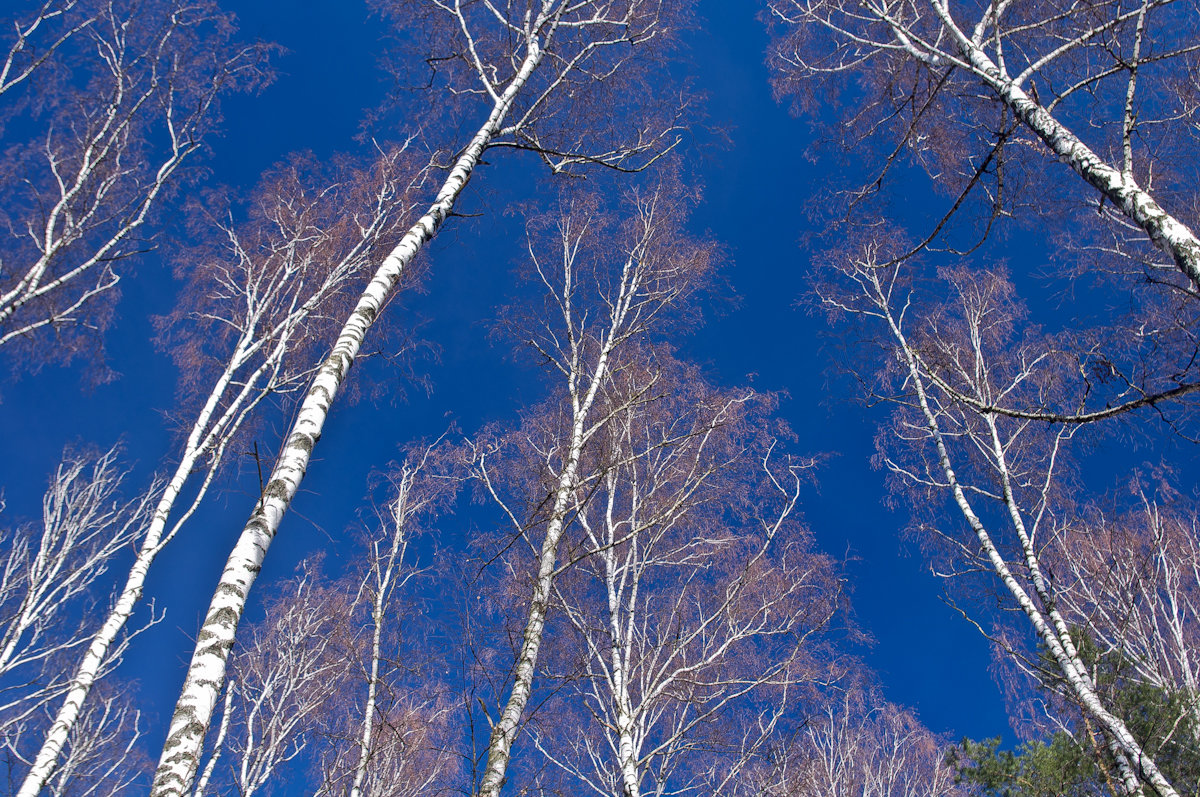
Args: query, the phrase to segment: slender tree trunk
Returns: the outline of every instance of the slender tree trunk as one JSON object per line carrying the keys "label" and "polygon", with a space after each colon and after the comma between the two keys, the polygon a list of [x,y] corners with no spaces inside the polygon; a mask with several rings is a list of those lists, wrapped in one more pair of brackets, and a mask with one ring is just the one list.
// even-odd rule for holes
{"label": "slender tree trunk", "polygon": [[[619,296],[614,303],[610,325],[602,342],[586,392],[580,397],[578,382],[582,366],[579,360],[579,340],[572,339],[573,354],[567,379],[573,417],[571,436],[555,492],[554,502],[539,559],[537,579],[534,584],[527,622],[516,664],[511,693],[500,718],[493,727],[489,741],[487,758],[478,797],[498,797],[504,784],[512,745],[530,695],[552,590],[559,542],[563,533],[571,495],[577,487],[579,463],[583,447],[588,417],[602,384],[607,377],[610,357],[624,331],[624,326],[640,284],[632,258],[625,263]],[[564,306],[569,330],[571,325],[570,282],[568,277]]]}
{"label": "slender tree trunk", "polygon": [[403,501],[406,497],[406,486],[396,504],[395,527],[392,531],[393,537],[385,568],[379,569],[377,550],[375,559],[376,591],[372,605],[373,633],[372,637],[370,670],[367,697],[363,713],[362,729],[359,740],[359,754],[350,793],[351,797],[362,797],[362,786],[370,761],[378,690],[383,628],[387,601],[396,583],[396,570],[401,563],[407,547]]}
{"label": "slender tree trunk", "polygon": [[[553,508],[539,560],[539,568],[531,599],[528,617],[521,648],[517,660],[512,689],[504,711],[492,730],[489,741],[487,759],[479,792],[479,797],[498,797],[504,784],[512,746],[522,716],[529,699],[547,613],[550,593],[557,557],[557,549],[564,527],[564,520],[570,496],[575,486],[579,449],[573,443],[567,464],[560,476]],[[582,423],[576,422],[574,437],[582,437]]]}
{"label": "slender tree trunk", "polygon": [[[620,609],[623,600],[616,585],[617,565],[617,549],[615,543],[618,537],[609,523],[608,528],[608,548],[604,553],[606,590],[608,594],[609,624],[612,637],[611,656],[613,698],[616,703],[617,758],[625,794],[621,797],[640,797],[640,777],[637,767],[637,749],[634,739],[634,720],[628,688],[628,668],[633,637],[632,633],[636,612],[640,571],[635,567],[632,574],[626,573],[622,577],[631,579],[627,625],[623,630]],[[638,541],[635,537],[628,543],[635,547]]]}
{"label": "slender tree trunk", "polygon": [[962,33],[939,2],[933,2],[934,7],[955,40],[959,50],[971,66],[996,94],[1053,153],[1086,181],[1098,190],[1145,232],[1156,246],[1169,255],[1196,290],[1200,292],[1200,240],[1190,228],[1163,209],[1151,195],[1139,186],[1131,174],[1109,164],[1004,73],[978,45]]}
{"label": "slender tree trunk", "polygon": [[[137,555],[116,603],[88,646],[76,670],[64,699],[36,757],[19,790],[18,797],[36,797],[50,779],[61,753],[116,640],[128,622],[141,598],[149,569],[171,535],[164,536],[175,502],[199,459],[218,445],[221,427],[228,427],[230,416],[228,412],[210,429],[210,421],[237,368],[236,359],[220,376],[199,414],[184,448],[184,454],[160,498]],[[176,530],[196,507],[206,491],[212,475],[211,471],[187,514],[175,523]],[[268,365],[263,364],[257,372],[249,377],[248,384],[254,384]],[[243,397],[235,404],[242,404]]]}
{"label": "slender tree trunk", "polygon": [[513,101],[540,62],[542,53],[538,39],[531,36],[527,42],[528,50],[520,69],[494,106],[488,118],[459,157],[431,207],[406,234],[376,272],[341,331],[330,355],[321,365],[301,405],[263,495],[229,557],[202,626],[162,752],[151,791],[152,797],[181,797],[190,790],[218,694],[224,681],[228,655],[250,590],[281,521],[300,484],[331,407],[368,331],[406,268],[424,244],[438,232],[467,183],[479,159],[507,115]]}
{"label": "slender tree trunk", "polygon": [[367,699],[364,709],[363,724],[359,742],[359,755],[350,793],[351,797],[362,797],[362,785],[369,764],[378,685],[382,629],[383,625],[383,603],[385,599],[385,592],[381,589],[374,602],[372,613],[374,626],[372,639],[371,662]]}
{"label": "slender tree trunk", "polygon": [[578,469],[587,418],[606,371],[608,354],[612,339],[612,334],[601,353],[587,393],[582,402],[576,401],[570,444],[557,485],[554,503],[540,555],[537,579],[534,584],[522,645],[517,660],[511,693],[501,717],[493,727],[489,742],[487,759],[478,797],[498,797],[505,780],[512,744],[530,696],[556,568],[558,545],[561,539],[571,496],[576,487]]}
{"label": "slender tree trunk", "polygon": [[939,463],[950,485],[955,502],[974,533],[992,567],[1033,625],[1038,635],[1046,645],[1084,711],[1094,717],[1104,729],[1110,748],[1118,762],[1127,794],[1140,796],[1143,792],[1131,765],[1129,757],[1161,797],[1179,797],[1178,793],[1164,777],[1154,761],[1146,754],[1121,719],[1111,714],[1101,702],[1081,661],[1065,647],[1059,634],[1047,622],[1043,613],[1015,577],[970,503],[957,478],[936,418],[929,404],[919,367],[903,333],[884,300],[881,308],[892,333],[900,345],[917,395],[918,402],[937,450]]}

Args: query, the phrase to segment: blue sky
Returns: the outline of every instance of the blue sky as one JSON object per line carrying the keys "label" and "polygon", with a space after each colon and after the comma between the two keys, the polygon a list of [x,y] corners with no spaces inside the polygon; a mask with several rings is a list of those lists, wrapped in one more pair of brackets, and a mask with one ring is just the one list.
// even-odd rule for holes
{"label": "blue sky", "polygon": [[[787,393],[779,411],[799,436],[795,451],[827,457],[804,501],[804,514],[821,548],[837,557],[847,556],[856,617],[877,642],[862,652],[892,700],[913,707],[934,732],[982,737],[1008,732],[1003,700],[989,673],[991,659],[985,639],[938,599],[941,587],[902,532],[907,517],[886,507],[883,475],[871,467],[876,424],[884,414],[859,407],[832,373],[825,321],[795,306],[806,290],[812,255],[800,245],[810,220],[804,205],[838,167],[808,159],[809,126],[772,100],[764,58],[768,40],[754,5],[743,0],[703,0],[699,29],[692,34],[692,72],[707,97],[708,122],[730,134],[727,147],[698,134],[684,152],[703,181],[705,199],[694,215],[693,228],[718,240],[728,256],[727,276],[739,299],[682,342],[683,355],[699,362],[719,382]],[[487,333],[496,309],[514,290],[513,267],[520,255],[520,221],[502,212],[514,201],[551,194],[533,158],[495,153],[473,181],[459,211],[483,216],[454,220],[432,245],[427,293],[409,295],[387,310],[422,322],[419,334],[441,346],[441,361],[425,363],[433,390],[407,386],[407,399],[342,406],[335,411],[314,463],[259,582],[263,589],[354,523],[371,472],[385,466],[409,440],[438,435],[452,422],[468,434],[485,422],[504,422],[539,395],[538,381]],[[120,378],[85,393],[79,369],[50,367],[4,386],[0,414],[8,454],[0,474],[10,518],[35,516],[43,486],[65,444],[77,440],[105,447],[121,439],[141,481],[147,479],[171,447],[165,415],[171,411],[176,373],[169,356],[154,349],[149,315],[167,312],[177,288],[160,256],[152,254],[122,282],[122,300],[108,340],[109,362]],[[208,178],[235,193],[249,191],[262,171],[298,149],[324,157],[352,147],[363,111],[379,101],[383,86],[376,65],[382,23],[357,2],[246,2],[237,11],[245,34],[282,44],[278,80],[257,97],[235,97],[224,103],[225,122],[207,160]],[[191,641],[224,559],[250,508],[257,485],[248,469],[240,480],[230,480],[154,565],[148,591],[167,619],[137,643],[123,672],[139,680],[147,704],[159,713],[151,732],[151,746],[158,744],[191,651]],[[376,362],[361,366],[385,381],[397,378]],[[1020,252],[1023,263],[1041,257],[1033,239]],[[913,186],[917,206],[931,195],[926,185]]]}

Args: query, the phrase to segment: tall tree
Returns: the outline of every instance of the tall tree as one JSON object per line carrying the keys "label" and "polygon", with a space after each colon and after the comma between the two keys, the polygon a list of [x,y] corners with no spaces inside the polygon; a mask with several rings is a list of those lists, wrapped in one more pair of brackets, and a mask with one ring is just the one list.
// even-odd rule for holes
{"label": "tall tree", "polygon": [[[617,124],[590,102],[615,91],[613,80],[652,73],[671,41],[685,6],[648,0],[614,2],[549,0],[507,6],[430,2],[429,12],[448,24],[429,33],[445,32],[447,39],[437,42],[467,74],[473,87],[463,96],[479,100],[484,120],[457,157],[429,207],[382,262],[350,314],[296,414],[264,491],[227,561],[203,625],[167,735],[153,792],[157,796],[187,792],[194,780],[199,752],[224,676],[226,662],[250,588],[307,467],[330,410],[367,333],[419,250],[441,228],[486,149],[502,145],[535,147],[562,169],[579,162],[598,162],[619,168],[637,168],[674,144],[675,115],[652,112],[647,122],[635,118]],[[417,3],[388,6],[400,18],[425,6]]]}
{"label": "tall tree", "polygon": [[[405,651],[420,649],[415,641],[424,637],[414,620],[410,591],[414,578],[421,573],[411,549],[420,535],[430,530],[436,516],[456,490],[458,479],[436,472],[431,461],[438,458],[437,445],[410,450],[402,464],[390,470],[387,479],[390,495],[385,506],[376,508],[377,527],[367,532],[363,568],[344,579],[355,594],[355,619],[362,621],[340,676],[343,685],[326,718],[328,742],[320,757],[321,783],[317,794],[356,797],[407,797],[433,792],[457,769],[446,735],[452,724],[451,712],[437,693],[439,681],[432,665],[415,663],[405,656]],[[422,682],[414,688],[412,681],[419,678]]]}
{"label": "tall tree", "polygon": [[803,713],[801,694],[810,683],[827,678],[819,636],[839,608],[840,582],[832,562],[813,552],[795,518],[802,472],[812,465],[778,455],[768,420],[771,401],[748,392],[724,392],[705,385],[698,375],[659,354],[660,386],[653,401],[631,403],[613,418],[603,436],[608,466],[575,521],[581,529],[568,561],[578,563],[558,579],[556,608],[566,617],[568,647],[580,661],[568,667],[561,702],[580,703],[574,712],[549,712],[539,728],[538,749],[580,785],[597,794],[654,795],[743,793],[742,773],[768,750],[782,724],[795,724]]}
{"label": "tall tree", "polygon": [[[476,476],[505,513],[515,539],[528,545],[533,555],[530,596],[502,710],[493,722],[477,793],[483,797],[496,797],[505,783],[513,746],[530,700],[557,576],[560,571],[559,550],[573,518],[577,520],[610,465],[602,445],[614,420],[630,407],[653,399],[660,391],[658,367],[651,361],[650,346],[668,315],[679,310],[710,275],[712,246],[687,240],[681,230],[686,204],[674,182],[630,194],[627,223],[603,214],[593,198],[567,202],[559,214],[536,220],[529,249],[534,268],[546,291],[545,306],[508,317],[528,320],[518,333],[536,350],[559,383],[543,417],[530,417],[530,425],[500,447],[477,445],[474,466]],[[516,488],[529,509],[524,510],[498,486],[506,482]],[[500,454],[516,450],[523,463]],[[542,248],[552,251],[554,260],[544,259]],[[503,483],[495,468],[505,471]]]}
{"label": "tall tree", "polygon": [[[22,366],[67,358],[106,322],[107,302],[120,279],[118,262],[146,250],[150,239],[143,231],[153,209],[177,183],[218,119],[218,98],[233,89],[262,83],[266,47],[236,43],[233,21],[212,3],[175,0],[49,0],[29,11],[17,9],[12,42],[0,73],[0,128],[6,151],[0,170],[9,189],[2,217],[9,232],[0,243],[0,345]],[[53,330],[56,340],[46,340],[44,330]]]}
{"label": "tall tree", "polygon": [[[956,296],[944,307],[923,312],[902,267],[880,264],[888,259],[871,245],[861,257],[841,267],[843,288],[831,285],[822,289],[823,302],[835,313],[876,319],[889,339],[893,367],[886,372],[879,391],[900,403],[893,435],[907,454],[885,455],[884,463],[898,478],[922,496],[949,495],[971,535],[966,541],[946,531],[944,537],[953,557],[946,574],[991,572],[1030,624],[1069,697],[1096,726],[1117,765],[1121,790],[1128,795],[1143,794],[1143,782],[1165,797],[1178,794],[1158,764],[1100,691],[1058,600],[1056,582],[1044,563],[1044,541],[1065,504],[1059,482],[1075,426],[1048,426],[1028,419],[1002,416],[990,408],[1007,396],[1032,393],[1035,402],[1045,393],[1058,391],[1062,383],[1043,372],[1042,339],[1020,336],[1014,321],[1021,314],[1010,283],[1000,273],[976,274],[960,269],[945,274]],[[973,402],[958,401],[956,394],[970,395]]]}
{"label": "tall tree", "polygon": [[[104,453],[66,452],[43,498],[41,524],[5,529],[2,538],[4,550],[0,560],[0,735],[9,765],[18,774],[46,731],[45,713],[71,687],[63,668],[96,631],[97,619],[85,607],[106,602],[107,575],[141,537],[153,507],[154,488],[132,501],[120,497],[125,476],[114,448]],[[125,759],[115,749],[133,745],[139,736],[138,717],[119,693],[109,690],[81,720],[81,725],[61,742],[67,757],[54,782],[59,790],[80,776],[106,781],[114,772],[103,759],[111,755],[114,767]],[[111,670],[127,650],[128,638],[117,643],[103,663],[103,671]]]}
{"label": "tall tree", "polygon": [[[1024,5],[1006,0],[984,0],[953,5],[945,0],[869,0],[858,5],[832,0],[768,0],[769,13],[781,32],[772,55],[777,90],[810,104],[815,96],[811,83],[842,77],[858,79],[857,85],[837,79],[839,87],[854,97],[844,129],[858,143],[882,130],[889,138],[876,180],[858,196],[873,193],[905,151],[958,196],[926,244],[934,240],[971,193],[978,194],[990,217],[1010,213],[1017,204],[1047,205],[1045,186],[1054,173],[1027,155],[1036,151],[1064,164],[1100,195],[1090,206],[1112,221],[1113,247],[1132,254],[1135,266],[1160,274],[1163,266],[1181,271],[1190,292],[1200,290],[1200,241],[1196,236],[1190,127],[1199,108],[1192,74],[1196,62],[1197,20],[1186,4],[1167,0],[1107,0],[1101,3]],[[1167,263],[1128,243],[1131,229],[1168,256]]]}
{"label": "tall tree", "polygon": [[141,598],[152,563],[201,505],[236,440],[243,439],[264,401],[298,392],[312,376],[311,346],[384,244],[411,213],[412,195],[421,184],[427,163],[403,147],[376,154],[375,161],[362,166],[345,157],[324,169],[301,157],[267,175],[249,205],[246,218],[234,223],[236,208],[197,221],[196,236],[210,240],[207,245],[190,247],[180,258],[179,275],[187,280],[183,298],[173,315],[162,319],[164,345],[169,347],[182,370],[181,402],[195,414],[180,432],[180,446],[172,473],[161,490],[116,603],[88,643],[75,668],[69,688],[22,787],[21,795],[36,795],[52,773],[58,755]]}

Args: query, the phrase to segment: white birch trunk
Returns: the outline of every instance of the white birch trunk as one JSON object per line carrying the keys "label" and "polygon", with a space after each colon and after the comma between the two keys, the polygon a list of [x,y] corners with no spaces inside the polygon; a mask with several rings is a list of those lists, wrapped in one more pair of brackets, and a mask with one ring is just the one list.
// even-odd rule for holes
{"label": "white birch trunk", "polygon": [[[557,552],[572,494],[576,487],[579,461],[584,441],[584,432],[588,416],[606,372],[608,359],[621,313],[617,313],[607,341],[601,351],[587,392],[581,402],[572,385],[574,415],[570,442],[556,489],[555,498],[539,560],[539,568],[534,586],[522,645],[517,660],[511,693],[501,716],[493,727],[489,741],[487,760],[478,793],[480,797],[498,797],[505,780],[513,742],[530,695],[549,604],[557,560]],[[573,383],[578,376],[576,371],[569,376]]]}
{"label": "white birch trunk", "polygon": [[[21,797],[32,797],[45,785],[94,684],[142,596],[146,576],[157,555],[199,507],[224,456],[226,446],[265,395],[295,386],[306,374],[285,365],[297,334],[322,304],[339,291],[366,261],[363,254],[378,237],[391,204],[384,198],[393,196],[393,179],[388,176],[370,201],[370,223],[361,226],[359,239],[306,290],[295,248],[281,268],[272,269],[269,256],[260,264],[258,254],[245,251],[232,229],[224,229],[235,249],[240,267],[220,273],[206,293],[224,293],[222,301],[232,305],[232,314],[223,320],[241,330],[224,367],[197,415],[183,447],[180,461],[158,502],[126,581],[102,628],[94,635],[68,686],[68,693],[21,787]],[[168,528],[175,505],[188,480],[202,461],[207,471],[189,505]],[[294,243],[294,230],[272,230],[273,235],[283,235]]]}
{"label": "white birch trunk", "polygon": [[[623,536],[613,521],[613,503],[615,499],[614,478],[609,478],[609,496],[605,527],[604,573],[608,608],[609,633],[612,637],[610,656],[612,672],[609,679],[616,711],[617,763],[625,793],[622,797],[640,797],[641,774],[638,770],[638,756],[639,746],[635,738],[635,719],[628,685],[634,636],[637,621],[638,593],[642,571],[637,565],[639,541],[635,533],[631,533],[625,563],[618,561],[618,542]],[[622,603],[627,596],[628,610],[622,623]],[[632,516],[629,523],[631,531],[637,527]],[[636,513],[639,501],[634,497],[632,504]],[[628,596],[621,594],[626,586],[629,591]]]}
{"label": "white birch trunk", "polygon": [[[1130,4],[1109,3],[1021,6],[1007,1],[955,6],[980,16],[971,31],[956,22],[950,0],[918,0],[908,3],[874,0],[848,4],[834,0],[774,0],[771,12],[791,25],[821,25],[852,57],[818,67],[803,53],[778,53],[802,75],[856,70],[871,59],[869,54],[904,53],[946,79],[951,71],[967,73],[984,85],[1059,159],[1108,200],[1170,258],[1191,283],[1194,292],[1200,292],[1200,240],[1189,226],[1163,208],[1133,177],[1133,138],[1138,125],[1136,95],[1139,85],[1139,66],[1154,60],[1156,69],[1189,69],[1177,60],[1173,67],[1164,64],[1191,51],[1194,44],[1181,32],[1175,41],[1158,43],[1164,52],[1147,57],[1142,51],[1143,39],[1154,35],[1145,29],[1148,9],[1170,3],[1144,3],[1139,10]],[[1122,97],[1120,163],[1109,163],[1054,114],[1055,101],[1042,106],[1032,85],[1035,75],[1059,89],[1058,100],[1075,91],[1096,91],[1102,82],[1126,72],[1130,75]],[[1170,120],[1187,126],[1191,111],[1180,112],[1178,102],[1165,101],[1164,118],[1143,120],[1146,127]],[[1061,74],[1048,74],[1050,65],[1075,55],[1088,65],[1064,66]],[[1131,52],[1123,52],[1119,26],[1134,24]],[[1107,59],[1097,62],[1087,54],[1090,48],[1110,50]],[[1083,26],[1067,33],[1054,29],[1058,23]],[[1007,63],[1017,63],[1024,70],[1013,76]],[[1095,118],[1088,121],[1099,130],[1107,120]],[[1168,96],[1171,92],[1169,79],[1161,84]],[[1001,20],[1007,15],[1018,15],[1005,26]]]}
{"label": "white birch trunk", "polygon": [[[634,719],[629,708],[628,696],[622,680],[621,683],[623,701],[619,700],[617,723],[618,747],[617,752],[619,768],[624,789],[624,797],[640,797],[640,776],[637,766],[637,749],[634,738]],[[614,674],[619,678],[620,672]]]}
{"label": "white birch trunk", "polygon": [[372,569],[375,582],[375,592],[371,609],[373,629],[370,653],[370,664],[367,696],[363,711],[362,727],[358,741],[359,753],[350,790],[351,797],[362,797],[364,783],[371,758],[379,681],[383,631],[388,602],[395,588],[407,582],[408,576],[397,580],[397,574],[407,550],[408,538],[407,522],[415,510],[411,502],[421,503],[420,496],[410,496],[420,466],[411,470],[406,466],[401,474],[399,492],[393,504],[390,529],[391,541],[386,558],[380,559],[377,542],[374,546]]}
{"label": "white birch trunk", "polygon": [[384,591],[380,591],[375,598],[372,613],[374,627],[372,640],[370,672],[368,686],[368,692],[363,714],[363,724],[359,742],[359,754],[350,791],[351,797],[362,797],[362,787],[368,767],[373,733],[373,726],[376,710],[376,697],[378,686],[382,628],[383,624],[383,603],[385,599]]}
{"label": "white birch trunk", "polygon": [[984,51],[964,37],[958,42],[963,55],[997,95],[1054,154],[1087,182],[1098,190],[1145,232],[1157,247],[1168,254],[1197,291],[1200,291],[1200,241],[1192,230],[1160,206],[1152,195],[1139,186],[1131,173],[1110,165],[1048,111],[1033,99],[1013,80],[1007,77]]}
{"label": "white birch trunk", "polygon": [[[517,660],[511,692],[502,715],[493,727],[489,741],[487,759],[478,794],[482,797],[498,797],[505,782],[512,745],[531,692],[533,679],[542,638],[557,555],[557,547],[560,540],[570,497],[575,485],[579,448],[573,445],[567,463],[559,479],[554,505],[539,559],[539,568],[531,599],[528,617],[521,648]],[[583,424],[576,422],[575,427],[581,437]]]}
{"label": "white birch trunk", "polygon": [[379,267],[341,331],[330,355],[325,359],[303,401],[261,499],[229,557],[202,626],[181,694],[172,718],[151,791],[153,797],[181,797],[190,790],[218,694],[224,681],[227,660],[250,588],[283,517],[300,484],[330,408],[369,329],[406,268],[423,245],[437,233],[469,179],[481,155],[501,125],[513,101],[540,62],[542,53],[538,39],[532,35],[527,41],[528,51],[518,72],[493,107],[488,118],[456,162],[432,206],[410,230]]}
{"label": "white birch trunk", "polygon": [[904,334],[880,290],[878,294],[880,309],[900,347],[931,437],[937,450],[939,463],[951,488],[955,502],[975,535],[987,559],[1054,658],[1081,707],[1103,727],[1111,749],[1121,770],[1123,785],[1129,795],[1144,794],[1126,756],[1131,758],[1137,769],[1162,797],[1179,797],[1178,793],[1162,774],[1155,763],[1143,750],[1121,719],[1110,713],[1097,695],[1086,668],[1073,649],[1065,646],[1062,638],[1014,575],[971,505],[958,480],[936,418],[926,395],[922,373]]}
{"label": "white birch trunk", "polygon": [[[1138,185],[1132,174],[1131,156],[1126,146],[1124,169],[1109,164],[1020,87],[1022,80],[1010,78],[1002,61],[998,64],[985,51],[981,41],[988,23],[997,24],[1004,8],[995,8],[978,23],[974,36],[968,36],[952,17],[947,0],[930,0],[930,6],[940,21],[944,34],[958,54],[943,50],[946,56],[974,74],[1062,161],[1109,200],[1146,233],[1154,244],[1169,255],[1196,290],[1200,290],[1200,241],[1189,227],[1163,209],[1152,196]],[[942,46],[922,42],[887,12],[878,8],[871,11],[890,27],[898,46],[926,64],[937,63],[939,58],[933,48]],[[1127,107],[1131,104],[1136,72],[1135,61],[1126,100]],[[1143,33],[1145,7],[1138,21],[1138,53]],[[1099,28],[1075,41],[1072,46],[1078,46],[1099,32]],[[1128,143],[1131,119],[1126,115],[1124,140]],[[1047,54],[1041,60],[1048,63],[1052,56]],[[1030,67],[1025,74],[1032,74],[1034,68]]]}
{"label": "white birch trunk", "polygon": [[212,465],[191,505],[167,532],[168,523],[176,501],[197,463],[211,452],[222,450],[228,439],[225,435],[238,427],[245,414],[258,400],[251,400],[249,389],[272,364],[264,363],[247,379],[246,386],[232,404],[215,422],[209,424],[246,353],[247,340],[243,338],[229,365],[222,373],[197,417],[184,448],[184,454],[158,502],[135,559],[117,600],[104,623],[91,640],[73,676],[66,695],[36,757],[19,790],[18,797],[36,797],[51,777],[59,757],[108,658],[110,651],[133,614],[142,596],[148,572],[158,554],[195,510],[203,498],[214,474],[216,463]]}
{"label": "white birch trunk", "polygon": [[588,430],[588,417],[608,375],[613,351],[633,333],[629,326],[645,322],[646,304],[664,300],[662,296],[649,300],[641,294],[647,264],[643,262],[644,248],[652,236],[652,225],[648,224],[643,237],[624,262],[617,295],[609,306],[609,325],[598,341],[599,348],[586,389],[581,396],[580,381],[586,372],[581,357],[586,336],[586,311],[576,320],[572,299],[576,288],[573,271],[574,245],[564,242],[565,272],[561,298],[557,297],[563,314],[570,353],[568,362],[559,366],[566,379],[572,410],[571,434],[563,459],[538,563],[522,645],[517,658],[510,695],[500,718],[493,726],[489,741],[485,766],[478,793],[479,797],[498,797],[504,784],[512,746],[530,696],[556,572],[558,546],[564,530],[565,519],[571,508],[571,498],[579,483],[578,468],[585,440],[595,433],[605,420]]}

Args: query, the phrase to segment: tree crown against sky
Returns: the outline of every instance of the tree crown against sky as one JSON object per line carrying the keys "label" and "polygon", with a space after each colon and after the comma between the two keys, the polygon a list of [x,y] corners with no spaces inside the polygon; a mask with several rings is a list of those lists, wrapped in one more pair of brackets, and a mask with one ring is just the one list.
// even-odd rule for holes
{"label": "tree crown against sky", "polygon": [[236,40],[232,18],[212,3],[78,1],[27,5],[19,9],[3,45],[7,50],[0,71],[0,125],[4,138],[3,176],[8,189],[3,213],[6,229],[0,278],[0,339],[17,374],[43,362],[68,359],[75,351],[100,345],[118,283],[129,260],[153,247],[158,205],[176,193],[220,118],[219,101],[231,92],[261,85],[270,75],[264,62],[271,47]]}
{"label": "tree crown against sky", "polygon": [[[157,789],[285,791],[307,776],[329,793],[386,793],[389,780],[489,794],[590,788],[599,793],[908,793],[918,781],[940,795],[961,789],[936,752],[944,741],[897,703],[912,703],[935,728],[987,739],[1002,728],[998,696],[990,720],[963,716],[971,676],[986,682],[989,644],[1011,676],[1012,714],[1023,732],[1093,733],[1110,766],[1102,791],[1164,794],[1153,767],[1180,793],[1190,788],[1113,684],[1096,673],[1075,627],[1118,654],[1124,679],[1169,692],[1172,723],[1194,727],[1192,524],[1187,513],[1195,297],[1143,195],[1188,227],[1186,165],[1190,104],[1169,119],[1170,86],[1191,87],[1192,53],[1138,29],[1189,36],[1181,3],[1103,4],[1046,18],[1030,7],[900,4],[771,3],[777,86],[822,62],[809,56],[850,31],[870,53],[841,94],[852,113],[852,168],[795,158],[810,134],[770,106],[768,73],[750,70],[769,42],[747,8],[700,4],[719,23],[693,26],[689,6],[646,2],[437,2],[375,4],[374,16],[333,24],[346,9],[245,16],[247,32],[288,46],[310,27],[323,37],[257,98],[227,97],[227,139],[208,137],[213,174],[230,188],[163,192],[157,228],[182,242],[167,261],[145,252],[110,332],[109,362],[124,375],[87,405],[74,372],[45,369],[8,388],[3,409],[17,447],[5,497],[24,510],[40,461],[55,461],[66,433],[105,442],[123,429],[134,468],[117,503],[151,516],[93,570],[104,630],[60,624],[52,641],[68,659],[17,733],[4,737],[15,791],[62,788],[167,746]],[[445,498],[457,510],[419,521],[427,533],[402,545],[405,510],[370,528],[365,548],[344,534],[370,478],[407,441],[444,436],[458,416],[485,504]],[[810,258],[841,271],[819,289],[835,303],[857,293],[879,327],[848,323],[846,364],[883,375],[867,398],[900,402],[891,419],[877,412],[880,458],[911,505],[917,556],[897,557],[909,511],[879,512],[883,479],[866,469],[872,434],[838,389],[823,390],[814,351],[825,321],[789,311]],[[332,402],[365,371],[385,387],[404,379],[385,367],[417,314],[444,358],[409,402]],[[7,76],[37,64],[21,35],[83,42],[68,21],[136,6],[66,1],[29,6]],[[1045,298],[1021,305],[1054,244],[1067,239],[1090,278],[1045,321]],[[145,676],[147,662],[185,657],[191,633],[201,667],[168,733],[181,670]],[[1120,178],[1046,157],[1063,130],[1073,133]],[[713,97],[704,109],[734,142],[719,154],[699,148],[694,84]],[[223,580],[203,626],[197,622],[241,527],[249,580]],[[400,26],[378,83],[357,72],[389,26]],[[1006,79],[1051,41],[1074,42],[1026,78]],[[277,581],[311,550],[328,550],[323,571]],[[467,645],[441,605],[454,589],[473,633]],[[900,15],[859,28],[827,24],[863,9]],[[283,102],[290,70],[312,68],[301,101]],[[1042,724],[1023,725],[1024,697],[1042,690]],[[921,604],[939,592],[923,567],[934,567],[955,610]],[[315,154],[244,155],[285,139]],[[952,39],[974,10],[991,37]],[[882,671],[856,679],[846,644]],[[1139,469],[1135,499],[1108,469]],[[408,648],[386,621],[398,616],[418,631]],[[828,130],[839,112],[815,101],[805,107]],[[524,355],[479,322],[498,317]],[[933,49],[895,47],[897,33],[920,35]],[[876,202],[894,185],[910,208]],[[145,347],[158,315],[163,353]],[[147,699],[121,688],[141,674]],[[44,518],[24,538],[54,533]],[[784,450],[832,456],[789,461]],[[797,255],[796,237],[822,243]]]}
{"label": "tree crown against sky", "polygon": [[[1082,5],[928,2],[847,4],[785,0],[769,4],[779,37],[773,52],[776,91],[803,107],[834,91],[845,94],[840,135],[851,146],[877,138],[888,153],[856,196],[864,200],[877,191],[893,167],[913,162],[946,188],[949,211],[968,210],[979,219],[966,233],[931,226],[929,243],[953,251],[969,250],[998,214],[1061,214],[1072,203],[1092,208],[1110,225],[1097,251],[1116,250],[1155,273],[1173,264],[1193,283],[1194,208],[1188,186],[1193,179],[1188,152],[1193,143],[1188,122],[1197,112],[1193,75],[1196,67],[1195,20],[1183,4],[1171,2],[1122,2]],[[1136,241],[1138,229],[1167,255],[1156,257]],[[1044,190],[1052,184],[1061,192],[1061,200]],[[1047,158],[1066,168],[1048,168]]]}

